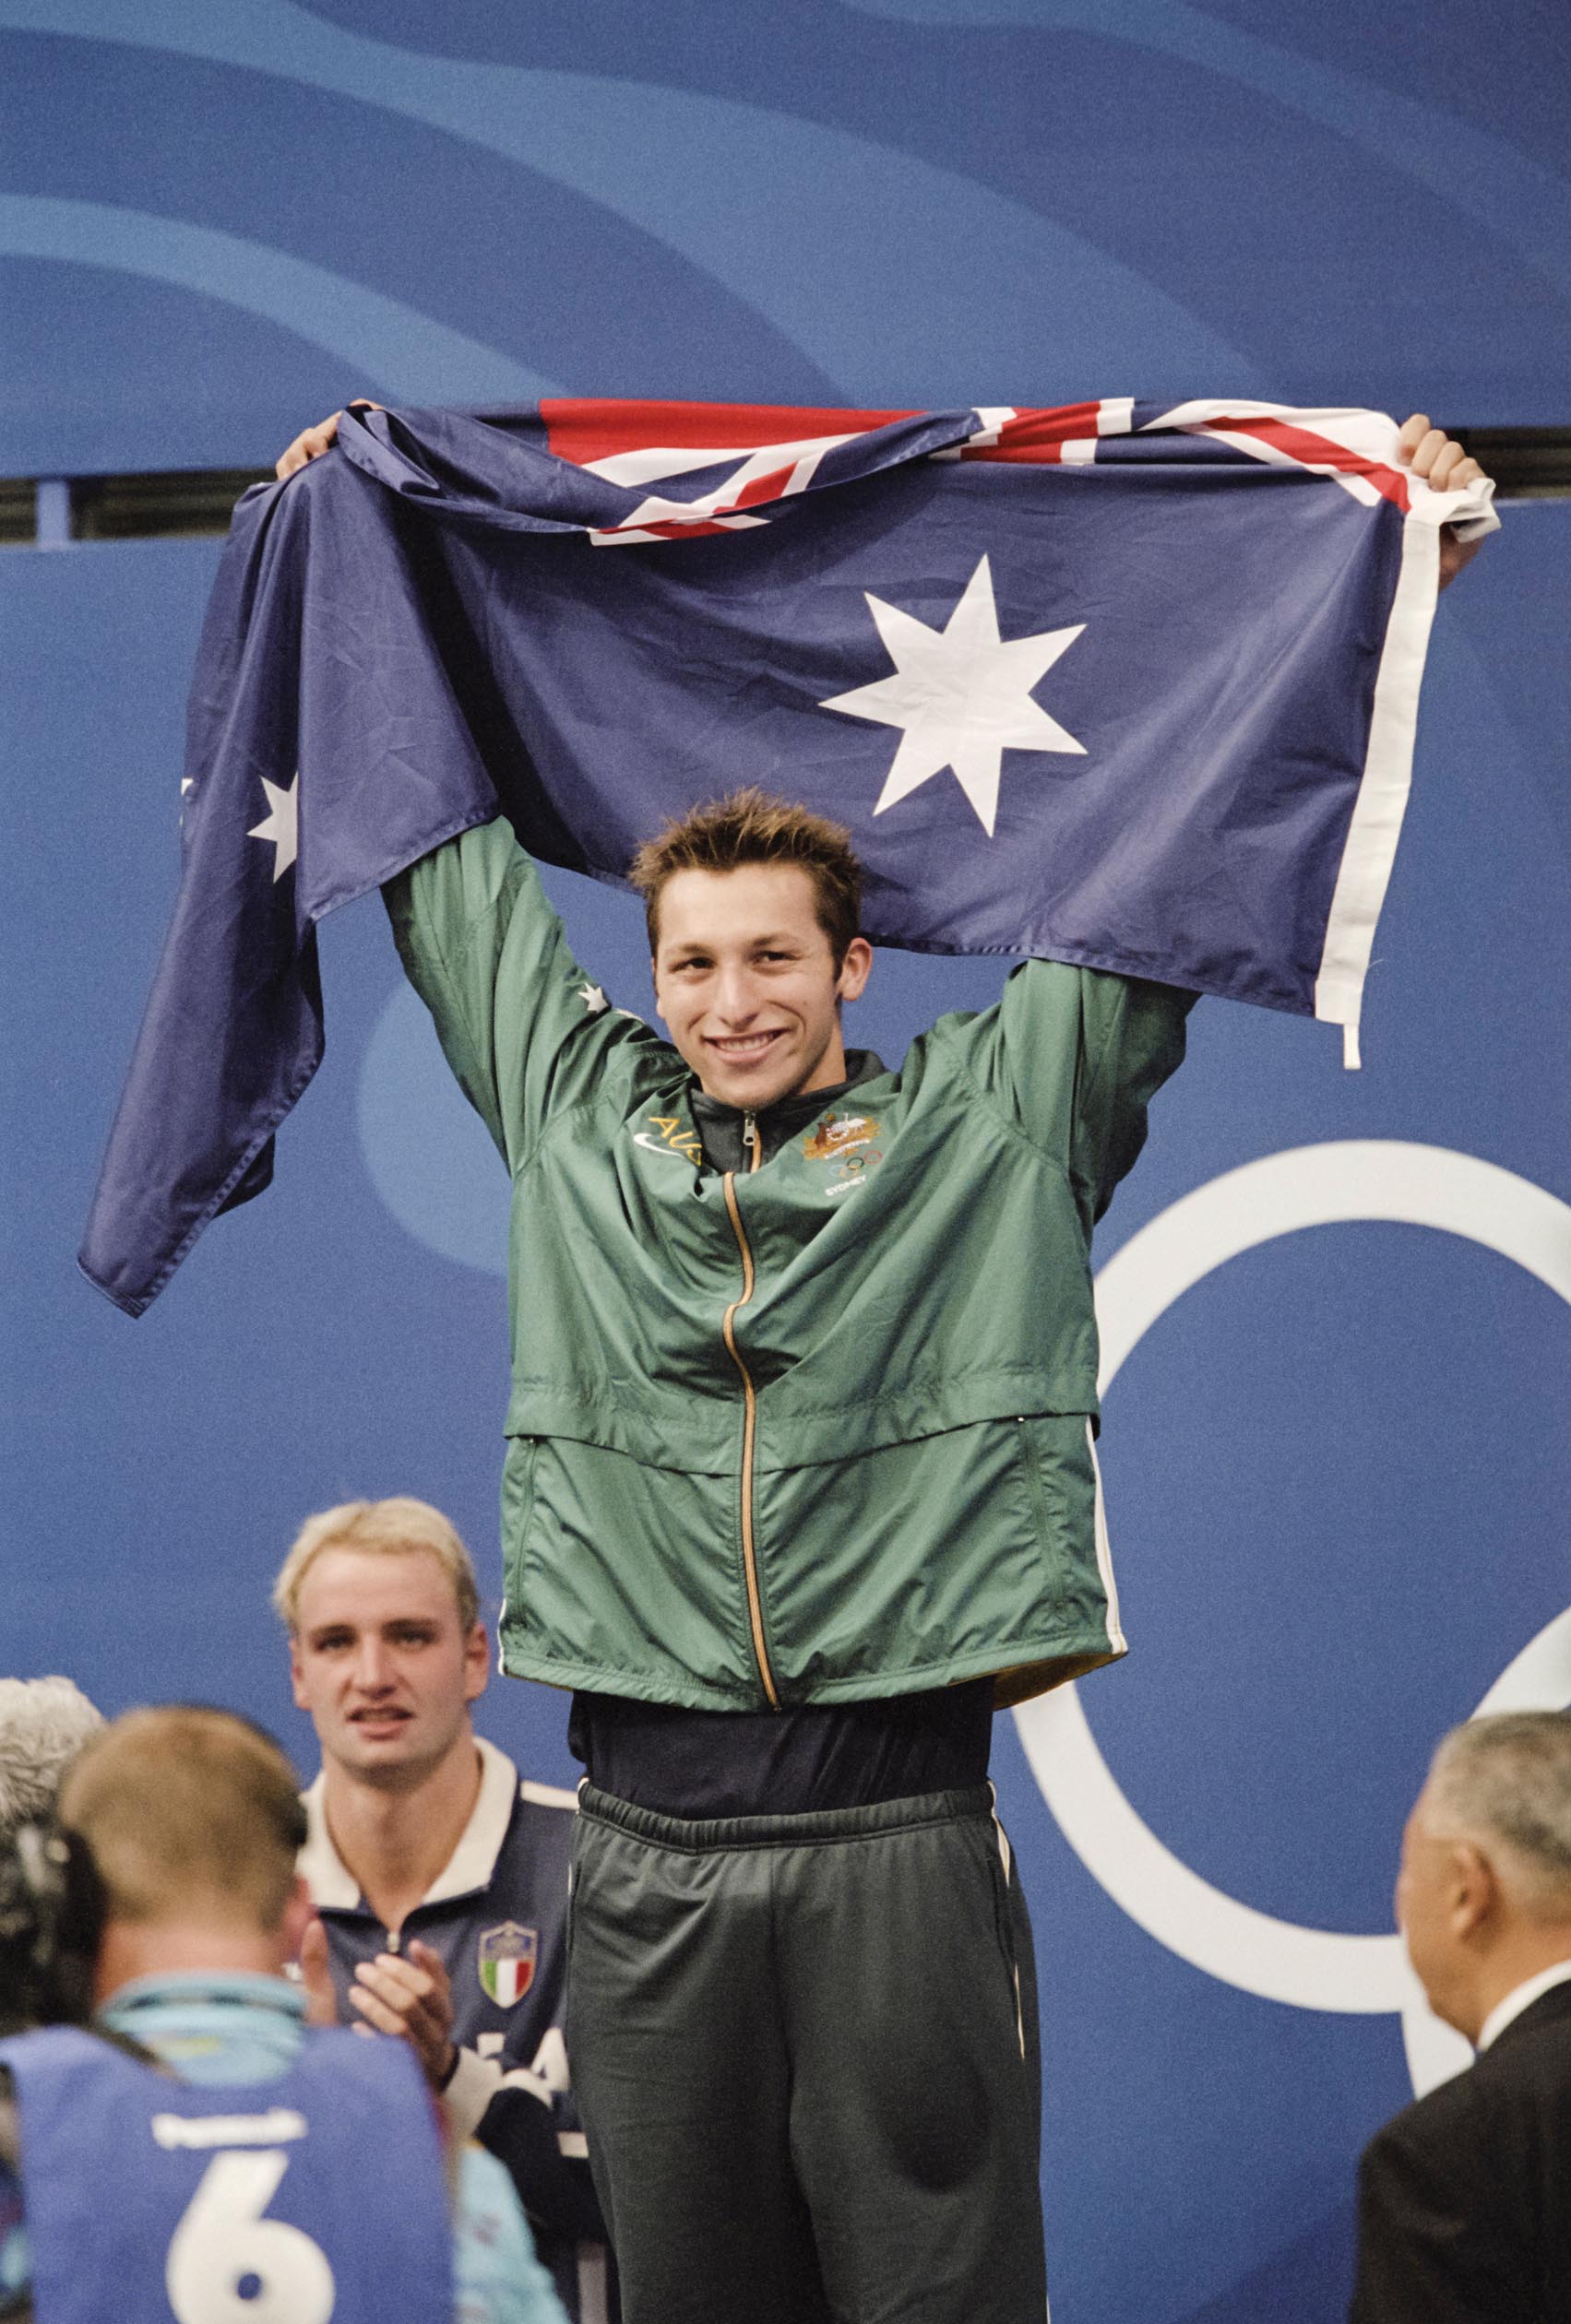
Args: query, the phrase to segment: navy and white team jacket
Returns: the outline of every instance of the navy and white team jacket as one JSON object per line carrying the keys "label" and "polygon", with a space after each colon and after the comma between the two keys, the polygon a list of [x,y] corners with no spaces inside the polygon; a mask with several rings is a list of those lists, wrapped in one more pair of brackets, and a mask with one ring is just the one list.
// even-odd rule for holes
{"label": "navy and white team jacket", "polygon": [[584,2134],[574,2103],[564,2036],[569,1848],[576,1794],[520,1778],[510,1759],[478,1737],[482,1779],[475,1808],[448,1864],[398,1931],[387,1929],[363,1899],[327,1832],[321,1775],[304,1795],[310,1834],[298,1864],[326,1929],[334,1984],[346,2022],[356,2016],[346,1998],[358,1964],[419,1939],[441,1954],[451,1981],[458,2064],[446,2093],[459,2132],[476,2137],[508,2168],[533,2227],[536,2246],[575,2324],[613,2324],[618,2312],[603,2222],[590,2178]]}

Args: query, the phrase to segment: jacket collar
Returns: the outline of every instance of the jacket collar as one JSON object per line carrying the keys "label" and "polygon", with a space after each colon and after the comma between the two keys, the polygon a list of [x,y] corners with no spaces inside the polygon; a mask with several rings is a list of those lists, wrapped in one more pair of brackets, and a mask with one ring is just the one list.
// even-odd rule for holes
{"label": "jacket collar", "polygon": [[[1481,2054],[1487,2050],[1548,1994],[1571,1986],[1571,1957],[1522,1982],[1502,1999],[1489,2014],[1481,2028],[1476,2047]],[[1558,1991],[1554,2015],[1571,2006],[1571,1991]]]}
{"label": "jacket collar", "polygon": [[[788,1095],[757,1113],[756,1121],[766,1159],[800,1131],[809,1128],[823,1113],[857,1086],[884,1075],[887,1070],[875,1052],[850,1049],[846,1056],[848,1077],[835,1085]],[[689,1087],[689,1105],[711,1168],[739,1168],[744,1111],[708,1095],[696,1081]]]}
{"label": "jacket collar", "polygon": [[[512,1761],[483,1737],[475,1738],[482,1763],[481,1785],[474,1808],[451,1857],[422,1901],[422,1905],[440,1903],[488,1888],[519,1795],[519,1777]],[[316,1907],[342,1911],[365,1910],[359,1887],[340,1858],[328,1832],[325,1805],[325,1773],[320,1773],[303,1796],[308,1821],[308,1836],[296,1863]]]}
{"label": "jacket collar", "polygon": [[299,1987],[283,1977],[256,1973],[228,1971],[189,1971],[142,1975],[119,1987],[96,2013],[96,2022],[124,2034],[137,2034],[138,2011],[173,2012],[212,2007],[269,2011],[295,2022],[304,2018],[304,1997]]}

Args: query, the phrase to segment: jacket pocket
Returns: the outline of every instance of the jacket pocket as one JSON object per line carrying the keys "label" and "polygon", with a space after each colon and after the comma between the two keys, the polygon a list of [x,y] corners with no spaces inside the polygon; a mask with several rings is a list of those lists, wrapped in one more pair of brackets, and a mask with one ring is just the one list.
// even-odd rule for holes
{"label": "jacket pocket", "polygon": [[1061,1554],[1062,1525],[1054,1518],[1043,1469],[1041,1449],[1037,1440],[1041,1425],[1041,1419],[1021,1417],[1016,1421],[1020,1458],[1025,1474],[1039,1548],[1050,1571],[1057,1570]]}
{"label": "jacket pocket", "polygon": [[1066,1625],[1100,1632],[1116,1654],[1124,1651],[1089,1416],[1050,1413],[1023,1417],[1017,1422],[1020,1456],[1037,1526],[1045,1592]]}
{"label": "jacket pocket", "polygon": [[503,1548],[504,1596],[502,1622],[516,1632],[530,1628],[529,1558],[541,1440],[535,1437],[514,1436],[507,1439],[501,1488],[501,1530]]}

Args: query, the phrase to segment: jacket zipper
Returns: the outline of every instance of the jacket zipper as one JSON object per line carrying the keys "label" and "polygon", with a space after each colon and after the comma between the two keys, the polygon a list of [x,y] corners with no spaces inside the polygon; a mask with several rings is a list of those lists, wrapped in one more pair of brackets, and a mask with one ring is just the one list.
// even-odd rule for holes
{"label": "jacket zipper", "polygon": [[[754,1531],[754,1462],[756,1429],[756,1393],[752,1379],[735,1341],[733,1321],[740,1309],[751,1300],[755,1286],[755,1267],[735,1193],[733,1172],[723,1173],[724,1197],[743,1263],[744,1279],[741,1296],[727,1308],[722,1322],[723,1338],[744,1384],[744,1412],[741,1490],[742,1503],[742,1542],[751,1633],[756,1664],[771,1709],[780,1708],[765,1641]],[[755,1115],[748,1111],[744,1117],[743,1144],[750,1152],[749,1172],[756,1171],[761,1162],[761,1144]]]}

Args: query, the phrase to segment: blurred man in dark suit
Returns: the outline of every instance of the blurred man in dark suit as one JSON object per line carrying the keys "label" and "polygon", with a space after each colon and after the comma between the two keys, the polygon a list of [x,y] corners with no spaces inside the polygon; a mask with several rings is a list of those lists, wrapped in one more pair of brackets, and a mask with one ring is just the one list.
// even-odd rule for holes
{"label": "blurred man in dark suit", "polygon": [[1470,2068],[1405,2109],[1371,2141],[1361,2164],[1358,2272],[1352,2324],[1565,2324],[1571,2308],[1571,1715],[1533,1712],[1481,1717],[1444,1739],[1405,1832],[1396,1907],[1413,1967],[1436,2013],[1464,2034],[1480,2054]]}

